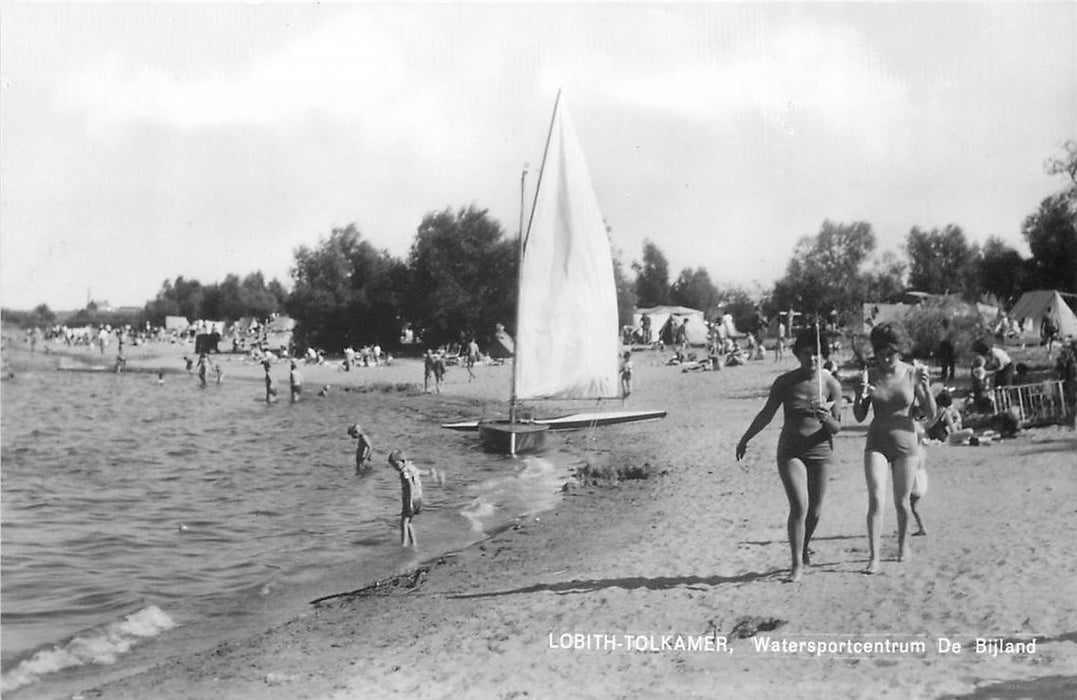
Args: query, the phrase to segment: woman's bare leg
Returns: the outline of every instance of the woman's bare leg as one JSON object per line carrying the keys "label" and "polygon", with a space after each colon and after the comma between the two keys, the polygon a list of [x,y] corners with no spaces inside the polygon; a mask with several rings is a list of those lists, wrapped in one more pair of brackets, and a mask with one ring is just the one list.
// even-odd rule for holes
{"label": "woman's bare leg", "polygon": [[808,508],[805,523],[805,530],[802,559],[805,565],[811,564],[809,551],[810,542],[821,516],[831,466],[830,462],[817,462],[807,472]]}
{"label": "woman's bare leg", "polygon": [[789,580],[793,582],[800,580],[803,572],[803,562],[802,555],[805,544],[805,521],[808,508],[808,484],[807,473],[804,463],[799,459],[795,458],[778,464],[782,482],[789,504],[789,514],[787,520],[787,528],[791,557],[791,572]]}
{"label": "woman's bare leg", "polygon": [[911,558],[911,550],[908,545],[907,535],[910,518],[912,514],[910,502],[911,492],[916,470],[919,465],[920,456],[910,456],[896,459],[893,464],[893,491],[898,527],[898,561],[905,561]]}
{"label": "woman's bare leg", "polygon": [[882,525],[882,511],[885,504],[885,489],[887,478],[888,463],[884,455],[876,452],[866,452],[864,460],[865,476],[867,484],[868,499],[867,525],[869,540],[869,562],[863,573],[874,574],[879,570],[880,554],[880,533]]}

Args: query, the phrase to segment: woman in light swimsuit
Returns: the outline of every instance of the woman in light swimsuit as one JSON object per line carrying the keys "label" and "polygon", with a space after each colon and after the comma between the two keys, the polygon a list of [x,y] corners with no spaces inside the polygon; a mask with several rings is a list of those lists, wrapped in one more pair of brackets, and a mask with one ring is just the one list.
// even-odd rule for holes
{"label": "woman in light swimsuit", "polygon": [[816,348],[820,348],[825,358],[830,352],[826,337],[817,337],[816,329],[808,328],[799,333],[793,347],[793,353],[801,363],[799,368],[781,375],[773,382],[767,402],[748,428],[736,447],[736,457],[739,461],[745,454],[748,442],[772,420],[780,404],[784,409],[784,422],[777,447],[777,466],[789,503],[787,527],[792,563],[789,581],[794,582],[801,578],[804,566],[810,564],[809,545],[819,520],[833,454],[832,436],[839,431],[841,391],[840,384],[830,373],[823,370]]}
{"label": "woman in light swimsuit", "polygon": [[935,399],[930,389],[930,378],[925,368],[912,366],[900,360],[900,354],[907,344],[904,332],[895,324],[882,324],[872,329],[870,339],[874,354],[874,368],[865,374],[860,383],[853,409],[856,420],[862,423],[870,409],[875,413],[869,428],[865,447],[864,462],[868,493],[867,522],[870,558],[865,573],[873,574],[879,570],[879,543],[883,506],[885,502],[886,471],[889,465],[893,480],[893,490],[898,526],[898,561],[904,561],[911,556],[906,537],[911,512],[910,497],[921,449],[910,410],[915,402],[926,415],[934,416],[937,412]]}

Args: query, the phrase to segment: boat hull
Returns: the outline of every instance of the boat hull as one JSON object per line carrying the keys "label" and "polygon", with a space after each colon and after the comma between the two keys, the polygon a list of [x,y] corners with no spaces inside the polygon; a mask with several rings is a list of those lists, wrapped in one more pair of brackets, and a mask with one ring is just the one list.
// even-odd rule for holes
{"label": "boat hull", "polygon": [[512,423],[508,421],[483,421],[478,423],[478,430],[482,447],[485,451],[503,454],[516,454],[541,451],[545,447],[546,437],[549,427],[545,425],[536,423]]}
{"label": "boat hull", "polygon": [[[602,426],[661,419],[666,415],[666,411],[612,411],[606,412],[580,413],[555,418],[543,419],[534,419],[533,423],[547,426],[553,431],[583,429]],[[484,421],[463,421],[461,422],[442,424],[442,428],[459,431],[468,432],[476,432]]]}

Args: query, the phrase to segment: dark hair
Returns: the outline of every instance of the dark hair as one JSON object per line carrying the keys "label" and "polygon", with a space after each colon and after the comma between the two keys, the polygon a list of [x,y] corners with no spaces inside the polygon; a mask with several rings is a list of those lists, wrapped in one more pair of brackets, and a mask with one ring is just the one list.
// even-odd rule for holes
{"label": "dark hair", "polygon": [[891,323],[884,323],[874,327],[870,333],[870,343],[875,354],[879,354],[881,351],[892,348],[900,354],[904,353],[908,346],[908,338],[903,328],[899,325]]}
{"label": "dark hair", "polygon": [[972,345],[972,350],[978,354],[985,355],[990,352],[990,348],[987,343],[981,339],[977,339]]}
{"label": "dark hair", "polygon": [[939,394],[936,398],[937,405],[940,407],[948,407],[952,405],[953,401],[952,396],[949,391],[944,389]]}
{"label": "dark hair", "polygon": [[792,355],[797,356],[805,350],[815,350],[817,342],[824,358],[828,358],[830,350],[830,343],[827,335],[816,327],[809,327],[800,330],[797,335],[792,348]]}

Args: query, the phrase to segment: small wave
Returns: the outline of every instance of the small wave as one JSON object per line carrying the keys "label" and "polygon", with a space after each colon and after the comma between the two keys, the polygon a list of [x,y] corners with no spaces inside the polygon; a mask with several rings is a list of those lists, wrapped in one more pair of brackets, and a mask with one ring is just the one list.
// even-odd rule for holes
{"label": "small wave", "polygon": [[520,475],[521,478],[531,479],[544,477],[552,475],[555,470],[555,465],[548,460],[535,456],[527,456],[524,461],[524,468]]}
{"label": "small wave", "polygon": [[127,652],[141,640],[156,636],[162,632],[175,627],[176,623],[158,607],[152,605],[127,616],[120,620],[79,634],[63,645],[41,650],[0,678],[0,692],[6,693],[34,682],[42,676],[68,668],[91,664],[114,664],[119,655]]}
{"label": "small wave", "polygon": [[459,512],[469,521],[472,530],[480,534],[485,532],[483,520],[494,514],[496,506],[479,496],[466,506]]}

